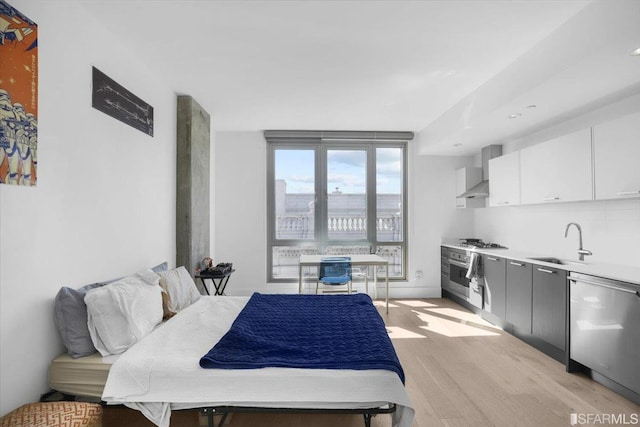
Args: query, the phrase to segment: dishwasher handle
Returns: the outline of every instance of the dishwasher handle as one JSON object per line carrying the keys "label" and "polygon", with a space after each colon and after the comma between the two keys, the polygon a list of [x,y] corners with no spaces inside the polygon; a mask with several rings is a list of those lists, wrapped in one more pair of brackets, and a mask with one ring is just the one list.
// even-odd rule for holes
{"label": "dishwasher handle", "polygon": [[586,283],[586,284],[608,288],[614,290],[620,291],[633,294],[640,297],[640,291],[637,291],[607,284],[600,282],[579,278],[569,277],[568,279],[569,281]]}

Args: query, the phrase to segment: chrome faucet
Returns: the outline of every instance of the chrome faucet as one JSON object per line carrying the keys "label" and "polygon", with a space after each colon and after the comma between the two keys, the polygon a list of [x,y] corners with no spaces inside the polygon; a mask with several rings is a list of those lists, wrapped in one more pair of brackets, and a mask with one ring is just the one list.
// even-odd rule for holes
{"label": "chrome faucet", "polygon": [[565,239],[568,235],[568,232],[571,225],[573,225],[577,228],[579,235],[579,246],[578,250],[579,258],[580,261],[584,261],[584,256],[587,255],[592,255],[592,252],[583,248],[582,231],[580,225],[576,223],[572,222],[568,224],[567,225],[565,231]]}

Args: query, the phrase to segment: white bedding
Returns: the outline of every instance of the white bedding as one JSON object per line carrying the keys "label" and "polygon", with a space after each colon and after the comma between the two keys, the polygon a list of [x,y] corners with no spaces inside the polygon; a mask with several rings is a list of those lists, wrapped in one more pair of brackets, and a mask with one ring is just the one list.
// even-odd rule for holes
{"label": "white bedding", "polygon": [[367,408],[382,406],[387,403],[395,403],[398,407],[393,417],[393,426],[410,427],[413,420],[414,411],[406,391],[397,374],[383,370],[356,371],[352,370],[273,368],[241,370],[202,369],[198,361],[227,331],[248,300],[248,297],[203,297],[127,350],[111,367],[102,398],[106,403],[121,404],[137,409],[158,426],[168,427],[171,409],[181,409],[220,406],[237,406],[283,408],[318,408],[322,409]]}

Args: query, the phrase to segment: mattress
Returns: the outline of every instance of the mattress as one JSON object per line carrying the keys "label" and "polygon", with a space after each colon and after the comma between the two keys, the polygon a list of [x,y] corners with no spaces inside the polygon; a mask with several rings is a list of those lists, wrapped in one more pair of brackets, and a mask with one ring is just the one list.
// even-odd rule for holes
{"label": "mattress", "polygon": [[121,404],[137,409],[158,426],[167,427],[172,409],[227,406],[267,408],[316,409],[365,409],[383,407],[390,404],[396,404],[396,411],[392,416],[394,426],[409,427],[413,421],[414,411],[406,390],[396,373],[380,369],[365,370],[278,368],[228,370],[220,369],[201,369],[198,361],[227,331],[248,300],[246,297],[212,297],[201,298],[123,353],[110,370],[102,397],[106,403]]}
{"label": "mattress", "polygon": [[60,355],[52,361],[49,367],[49,384],[53,389],[66,394],[77,396],[101,398],[107,379],[110,368],[119,355],[104,357],[97,353],[79,358],[73,358],[67,354]]}

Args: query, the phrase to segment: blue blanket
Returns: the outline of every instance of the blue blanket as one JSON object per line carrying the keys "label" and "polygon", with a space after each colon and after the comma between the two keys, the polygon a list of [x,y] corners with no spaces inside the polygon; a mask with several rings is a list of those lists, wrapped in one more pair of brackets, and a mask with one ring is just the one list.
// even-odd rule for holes
{"label": "blue blanket", "polygon": [[404,373],[383,321],[367,294],[345,295],[266,295],[254,293],[229,330],[220,340],[200,361],[200,366],[204,368],[229,369],[251,369],[269,367],[280,367],[366,370],[373,369],[384,369],[396,372],[404,384]]}

